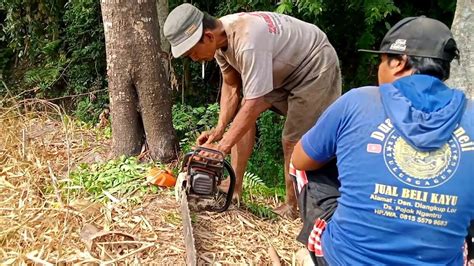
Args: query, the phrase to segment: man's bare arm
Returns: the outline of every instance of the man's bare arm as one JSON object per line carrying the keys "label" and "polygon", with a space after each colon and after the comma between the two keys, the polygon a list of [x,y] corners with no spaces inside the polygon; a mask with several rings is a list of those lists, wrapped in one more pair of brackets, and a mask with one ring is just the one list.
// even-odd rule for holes
{"label": "man's bare arm", "polygon": [[216,129],[224,133],[225,129],[230,122],[235,116],[237,112],[240,102],[240,94],[242,83],[240,75],[235,69],[231,68],[223,73],[223,83],[221,91],[220,106],[220,110],[218,122]]}
{"label": "man's bare arm", "polygon": [[231,148],[239,141],[256,122],[259,115],[266,110],[271,107],[271,104],[265,101],[263,96],[257,98],[248,100],[244,100],[244,101],[233,122],[230,128],[218,145],[218,149],[226,153],[230,153]]}
{"label": "man's bare arm", "polygon": [[300,170],[316,170],[320,168],[325,164],[314,160],[307,155],[303,148],[300,140],[295,146],[294,150],[292,154],[291,161],[295,169]]}
{"label": "man's bare arm", "polygon": [[240,102],[241,78],[239,73],[234,69],[230,67],[228,70],[223,73],[223,82],[221,90],[220,107],[219,117],[217,126],[213,129],[209,131],[202,132],[200,136],[197,139],[197,145],[202,145],[206,143],[210,144],[210,143],[221,140],[227,126],[234,117],[237,111]]}

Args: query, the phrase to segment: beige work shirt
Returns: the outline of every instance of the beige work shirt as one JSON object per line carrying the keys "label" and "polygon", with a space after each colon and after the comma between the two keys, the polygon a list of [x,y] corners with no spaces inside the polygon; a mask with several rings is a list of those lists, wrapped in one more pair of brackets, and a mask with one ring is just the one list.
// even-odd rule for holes
{"label": "beige work shirt", "polygon": [[222,71],[227,71],[230,66],[241,74],[243,86],[243,94],[245,99],[251,99],[263,96],[275,89],[281,88],[290,91],[307,79],[311,79],[315,77],[337,63],[337,56],[327,38],[326,34],[316,26],[286,15],[269,12],[253,12],[249,13],[240,13],[228,15],[221,18],[228,40],[228,45],[224,52],[221,48],[216,52],[215,57]]}

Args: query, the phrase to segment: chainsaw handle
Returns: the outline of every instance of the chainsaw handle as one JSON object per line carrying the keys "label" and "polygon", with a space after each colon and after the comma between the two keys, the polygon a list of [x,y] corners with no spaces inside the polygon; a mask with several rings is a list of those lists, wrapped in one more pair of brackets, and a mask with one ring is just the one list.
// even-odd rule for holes
{"label": "chainsaw handle", "polygon": [[189,162],[189,160],[194,153],[193,151],[186,153],[184,156],[182,164],[182,169],[180,170],[182,170],[186,169]]}
{"label": "chainsaw handle", "polygon": [[219,155],[223,160],[225,157],[224,153],[223,153],[220,151],[201,146],[197,146],[192,153],[199,154],[199,152],[204,151],[210,153]]}
{"label": "chainsaw handle", "polygon": [[[200,158],[196,161],[203,165],[203,167],[209,166],[216,167],[223,167],[223,162],[225,159],[225,155],[221,152],[217,150],[212,149],[200,146],[196,147],[195,147],[193,151],[186,153],[183,159],[182,170],[187,169],[190,158],[193,157]],[[217,155],[219,158],[216,159],[214,158],[205,157],[199,154],[202,152],[208,152],[206,153]]]}
{"label": "chainsaw handle", "polygon": [[223,207],[215,211],[221,213],[222,212],[226,211],[229,207],[232,201],[234,189],[235,189],[236,179],[235,173],[230,163],[226,160],[224,160],[224,166],[227,170],[229,174],[230,182],[229,188],[226,197],[226,201]]}

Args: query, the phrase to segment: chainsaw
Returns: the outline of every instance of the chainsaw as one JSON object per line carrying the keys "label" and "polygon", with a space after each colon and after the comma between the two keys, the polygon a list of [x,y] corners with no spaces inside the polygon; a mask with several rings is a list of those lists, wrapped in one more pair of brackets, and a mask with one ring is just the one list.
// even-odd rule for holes
{"label": "chainsaw", "polygon": [[[225,160],[225,155],[219,151],[203,147],[196,147],[193,151],[188,153],[184,156],[181,171],[176,182],[175,191],[176,198],[181,204],[180,208],[183,222],[183,226],[186,250],[186,259],[188,265],[196,265],[197,261],[189,207],[189,202],[193,201],[198,206],[197,209],[203,209],[207,211],[218,212],[222,212],[228,209],[231,203],[236,180],[235,174],[232,167],[229,162]],[[228,176],[230,185],[226,195],[219,191],[219,186]],[[228,175],[225,175],[226,171]]]}

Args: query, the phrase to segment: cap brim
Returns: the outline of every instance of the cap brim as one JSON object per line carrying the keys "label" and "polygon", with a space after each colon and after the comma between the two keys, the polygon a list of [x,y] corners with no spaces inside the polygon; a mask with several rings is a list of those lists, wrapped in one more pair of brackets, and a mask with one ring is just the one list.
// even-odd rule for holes
{"label": "cap brim", "polygon": [[188,38],[177,46],[172,46],[171,48],[172,54],[174,58],[178,58],[180,57],[188,51],[195,45],[196,45],[201,38],[202,36],[203,29],[203,25],[201,22],[197,30]]}
{"label": "cap brim", "polygon": [[379,50],[374,50],[362,49],[358,49],[359,52],[364,52],[376,54],[396,54],[403,55],[407,53],[397,51],[393,51]]}
{"label": "cap brim", "polygon": [[388,53],[385,51],[375,50],[359,49],[357,50],[360,52],[365,52],[379,54]]}

